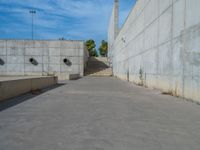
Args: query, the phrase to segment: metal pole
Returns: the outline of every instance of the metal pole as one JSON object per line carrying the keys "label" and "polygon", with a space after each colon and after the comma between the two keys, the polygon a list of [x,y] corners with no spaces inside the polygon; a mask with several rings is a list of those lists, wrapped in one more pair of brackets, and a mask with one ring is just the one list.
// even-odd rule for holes
{"label": "metal pole", "polygon": [[32,32],[31,36],[33,41],[33,13],[31,13],[32,19],[32,27],[31,30],[32,28],[31,32],[32,30],[31,34]]}
{"label": "metal pole", "polygon": [[34,38],[34,27],[33,29],[34,21],[34,14],[36,14],[36,11],[34,10],[30,10],[29,12],[32,16],[32,41]]}

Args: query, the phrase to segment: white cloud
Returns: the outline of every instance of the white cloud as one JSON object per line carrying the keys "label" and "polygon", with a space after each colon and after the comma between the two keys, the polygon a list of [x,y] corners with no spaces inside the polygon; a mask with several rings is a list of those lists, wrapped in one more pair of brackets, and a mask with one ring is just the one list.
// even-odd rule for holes
{"label": "white cloud", "polygon": [[[22,25],[25,29],[25,30],[30,29],[29,27],[31,23],[31,17],[28,11],[32,8],[37,10],[37,13],[34,19],[35,21],[35,25],[37,38],[41,38],[48,39],[57,38],[60,36],[70,39],[74,38],[77,39],[84,39],[93,38],[97,40],[106,39],[107,37],[107,30],[109,19],[113,5],[113,0],[0,0],[0,11],[8,13],[13,16],[12,18],[18,26]],[[127,5],[123,5],[122,15],[123,19],[128,14],[129,10],[127,8],[129,4]],[[1,4],[6,4],[6,6],[1,7]],[[18,31],[21,32],[22,28]]]}

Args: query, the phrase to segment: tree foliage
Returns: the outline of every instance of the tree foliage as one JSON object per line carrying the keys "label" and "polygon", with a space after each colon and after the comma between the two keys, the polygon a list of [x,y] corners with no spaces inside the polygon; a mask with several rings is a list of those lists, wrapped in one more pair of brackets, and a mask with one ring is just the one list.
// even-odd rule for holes
{"label": "tree foliage", "polygon": [[96,51],[96,45],[94,40],[92,39],[88,40],[86,42],[86,47],[89,53],[89,56],[92,57],[98,57],[98,55]]}
{"label": "tree foliage", "polygon": [[108,43],[105,41],[103,39],[99,48],[99,52],[101,56],[106,57],[107,57],[108,49]]}

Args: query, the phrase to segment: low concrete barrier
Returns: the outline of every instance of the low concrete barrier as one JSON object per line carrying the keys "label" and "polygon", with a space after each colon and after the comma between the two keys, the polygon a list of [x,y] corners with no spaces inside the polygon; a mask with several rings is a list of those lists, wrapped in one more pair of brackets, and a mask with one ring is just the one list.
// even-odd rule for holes
{"label": "low concrete barrier", "polygon": [[56,77],[15,77],[0,77],[0,101],[15,97],[15,96],[19,96],[19,95],[23,94],[36,90],[45,88],[49,86],[57,84],[58,80],[58,78]]}
{"label": "low concrete barrier", "polygon": [[63,80],[76,80],[82,77],[82,75],[78,74],[69,74],[61,73],[63,74],[59,74],[59,76],[58,80],[62,81]]}
{"label": "low concrete barrier", "polygon": [[78,74],[70,74],[69,76],[69,80],[76,80],[80,78],[80,75]]}

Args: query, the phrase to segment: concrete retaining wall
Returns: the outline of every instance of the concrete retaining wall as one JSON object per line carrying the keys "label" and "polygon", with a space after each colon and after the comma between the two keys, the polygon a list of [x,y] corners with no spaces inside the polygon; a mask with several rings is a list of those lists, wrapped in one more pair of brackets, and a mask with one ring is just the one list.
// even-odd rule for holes
{"label": "concrete retaining wall", "polygon": [[[5,77],[8,79],[0,81],[0,101],[15,97],[16,96],[30,92],[36,90],[45,88],[50,86],[53,85],[57,84],[58,78],[56,77],[21,77],[20,78],[10,77],[13,79],[9,79],[9,77]],[[2,76],[1,78],[3,78]]]}
{"label": "concrete retaining wall", "polygon": [[[69,74],[80,74],[82,77],[84,70],[84,62],[85,58],[84,47],[84,41],[48,41],[46,40],[42,41],[20,40],[0,40],[0,58],[2,63],[0,63],[0,75],[40,75],[38,76],[45,75],[53,75],[58,76],[60,80],[64,79],[68,79]],[[32,64],[30,61],[31,57],[38,62],[36,64]],[[63,60],[68,59],[68,61],[66,64]]]}
{"label": "concrete retaining wall", "polygon": [[118,34],[119,29],[118,28],[119,20],[118,15],[119,17],[119,0],[114,0],[114,5],[110,19],[109,26],[108,34],[108,38],[109,44],[108,42],[108,47],[110,50],[113,45],[116,38]]}
{"label": "concrete retaining wall", "polygon": [[[133,10],[132,10],[114,42],[109,41],[111,46],[109,51],[113,66],[113,71],[114,75],[124,80],[126,80],[154,88],[160,89],[171,94],[198,101],[200,101],[200,23],[200,0],[138,0]],[[109,30],[113,30],[111,27]]]}

